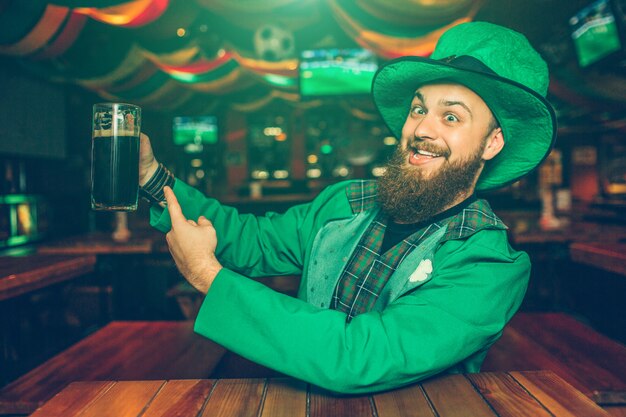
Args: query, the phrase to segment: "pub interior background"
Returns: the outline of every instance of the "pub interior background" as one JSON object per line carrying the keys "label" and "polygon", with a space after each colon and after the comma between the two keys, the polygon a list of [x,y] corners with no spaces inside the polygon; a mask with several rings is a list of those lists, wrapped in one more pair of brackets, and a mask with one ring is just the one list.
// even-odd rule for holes
{"label": "pub interior background", "polygon": [[[357,2],[334,0],[244,3],[246,7],[225,1],[154,0],[147,9],[144,2],[90,1],[25,2],[0,0],[0,249],[5,256],[31,253],[42,245],[75,236],[98,235],[111,239],[121,219],[113,214],[89,210],[91,109],[94,102],[125,101],[143,106],[142,130],[150,135],[158,159],[197,188],[245,212],[283,211],[291,205],[309,201],[327,184],[350,178],[376,178],[396,143],[378,116],[367,92],[333,95],[323,91],[304,94],[298,66],[304,50],[372,50],[374,66],[399,54],[408,45],[427,54],[441,28],[465,18],[495,22],[523,32],[549,63],[552,77],[549,98],[557,110],[559,129],[556,148],[541,167],[523,180],[485,196],[508,226],[513,246],[528,251],[533,262],[531,283],[522,311],[566,311],[617,341],[626,342],[625,276],[571,262],[568,245],[578,240],[626,241],[626,68],[623,54],[626,49],[626,0],[608,0],[616,20],[621,49],[584,66],[575,48],[571,18],[587,6],[602,3],[590,0],[533,0],[449,1],[439,8],[414,6],[432,14],[402,13],[407,1]],[[7,382],[114,319],[173,320],[192,319],[198,300],[180,278],[166,249],[145,254],[101,254],[94,274],[1,302],[3,330],[13,340],[5,352],[12,366],[2,370],[1,382]],[[135,239],[165,239],[149,229],[147,203],[141,201],[138,211],[126,216],[131,241]],[[44,18],[54,25],[46,45],[18,44],[31,31],[42,31]],[[190,140],[179,130],[199,122],[209,132],[199,140]],[[277,278],[273,284],[286,292],[295,291],[295,285]],[[104,7],[118,5],[117,15]],[[145,9],[133,10],[134,3],[142,3]]]}

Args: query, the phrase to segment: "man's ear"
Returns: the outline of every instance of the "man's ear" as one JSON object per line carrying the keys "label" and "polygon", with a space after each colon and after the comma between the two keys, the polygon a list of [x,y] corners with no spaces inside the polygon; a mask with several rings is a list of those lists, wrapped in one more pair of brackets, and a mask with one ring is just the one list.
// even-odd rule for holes
{"label": "man's ear", "polygon": [[482,156],[482,160],[490,160],[496,156],[501,151],[504,146],[504,140],[502,132],[502,129],[499,127],[492,131],[487,139],[487,143]]}

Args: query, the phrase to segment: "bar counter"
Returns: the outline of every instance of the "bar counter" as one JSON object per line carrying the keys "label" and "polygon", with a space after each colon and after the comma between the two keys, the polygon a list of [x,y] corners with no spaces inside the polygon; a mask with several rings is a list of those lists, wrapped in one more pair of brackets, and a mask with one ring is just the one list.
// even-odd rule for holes
{"label": "bar counter", "polygon": [[76,255],[91,254],[95,255],[122,254],[140,254],[161,253],[167,250],[167,245],[163,246],[166,237],[161,233],[155,230],[147,230],[149,231],[132,232],[130,239],[121,242],[113,240],[110,233],[102,232],[93,232],[77,235],[42,243],[37,248],[37,252],[41,254],[55,254]]}
{"label": "bar counter", "polygon": [[524,246],[539,244],[569,244],[573,242],[592,242],[596,241],[617,242],[626,240],[626,223],[603,217],[593,216],[587,207],[581,206],[570,212],[557,215],[557,217],[562,223],[559,227],[547,228],[542,227],[540,213],[535,211],[512,210],[508,211],[496,211],[496,213],[509,228],[509,236],[513,244]]}
{"label": "bar counter", "polygon": [[38,289],[83,275],[94,271],[96,259],[93,255],[74,256],[62,255],[36,255],[24,256],[0,256],[0,297],[0,301],[20,295]]}
{"label": "bar counter", "polygon": [[[589,217],[587,209],[583,207],[562,216],[563,226],[546,230],[541,227],[539,211],[511,210],[495,210],[497,214],[509,228],[509,236],[513,245],[524,247],[529,245],[544,244],[567,245],[576,242],[626,242],[626,223],[606,222],[599,219]],[[150,227],[146,222],[139,227],[130,226],[131,238],[124,242],[117,242],[112,239],[111,232],[96,231],[44,242],[38,245],[38,253],[56,254],[155,254],[168,252],[164,234]],[[235,207],[242,213],[263,214],[269,211],[283,212],[293,205],[310,202],[311,196],[307,199],[304,195],[284,196],[278,195],[254,199],[247,197],[229,197],[221,203]]]}
{"label": "bar counter", "polygon": [[626,276],[626,243],[618,242],[581,242],[573,243],[570,247],[570,254],[572,261],[591,266],[607,271]]}

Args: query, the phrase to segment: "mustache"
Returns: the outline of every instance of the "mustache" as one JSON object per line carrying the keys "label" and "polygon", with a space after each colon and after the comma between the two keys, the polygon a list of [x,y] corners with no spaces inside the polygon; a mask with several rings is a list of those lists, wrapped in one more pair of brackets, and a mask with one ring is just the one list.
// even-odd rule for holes
{"label": "mustache", "polygon": [[407,153],[419,151],[423,151],[433,153],[445,157],[449,157],[450,153],[449,149],[443,148],[426,141],[416,140],[407,144],[406,149],[402,150]]}

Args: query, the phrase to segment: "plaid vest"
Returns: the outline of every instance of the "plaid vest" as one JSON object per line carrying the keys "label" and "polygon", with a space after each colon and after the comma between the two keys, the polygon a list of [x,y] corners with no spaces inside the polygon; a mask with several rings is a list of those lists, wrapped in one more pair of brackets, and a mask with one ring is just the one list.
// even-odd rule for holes
{"label": "plaid vest", "polygon": [[[435,232],[443,227],[447,227],[440,243],[448,240],[466,238],[485,228],[503,229],[507,228],[493,212],[485,200],[478,199],[456,214],[425,226],[391,248],[382,255],[380,251],[386,227],[387,217],[379,211],[361,238],[344,269],[333,294],[330,308],[346,313],[348,322],[357,315],[372,310],[378,297],[391,276],[402,261],[411,251]],[[372,180],[352,182],[346,189],[347,197],[354,214],[369,210],[378,210],[379,206],[376,202],[377,182]]]}

